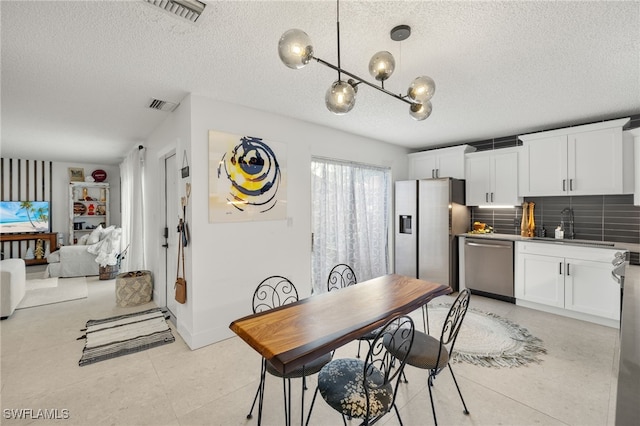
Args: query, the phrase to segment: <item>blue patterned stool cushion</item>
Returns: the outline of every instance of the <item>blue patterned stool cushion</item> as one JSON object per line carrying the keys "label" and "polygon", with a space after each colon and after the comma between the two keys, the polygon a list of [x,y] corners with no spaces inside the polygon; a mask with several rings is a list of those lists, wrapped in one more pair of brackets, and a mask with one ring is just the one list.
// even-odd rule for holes
{"label": "blue patterned stool cushion", "polygon": [[[331,407],[347,416],[358,418],[366,418],[366,396],[363,381],[364,362],[356,359],[338,359],[330,362],[321,369],[318,376],[318,388],[322,396]],[[391,407],[393,396],[393,389],[390,383],[382,387],[377,387],[385,381],[383,375],[376,369],[370,376],[369,398],[370,410],[368,418],[374,418],[388,411]]]}

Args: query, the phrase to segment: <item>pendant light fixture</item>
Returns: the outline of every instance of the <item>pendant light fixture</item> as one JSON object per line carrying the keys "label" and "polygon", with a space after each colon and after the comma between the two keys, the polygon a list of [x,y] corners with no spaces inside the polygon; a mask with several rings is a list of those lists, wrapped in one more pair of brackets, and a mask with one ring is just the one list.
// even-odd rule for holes
{"label": "pendant light fixture", "polygon": [[[338,72],[338,77],[327,90],[325,97],[326,107],[332,112],[338,115],[347,114],[355,105],[357,86],[362,83],[408,104],[410,116],[418,121],[426,119],[432,113],[432,106],[430,100],[435,92],[435,81],[429,76],[420,76],[413,80],[404,96],[390,92],[384,88],[384,83],[393,73],[395,69],[395,60],[392,54],[386,51],[381,51],[374,54],[369,63],[369,72],[374,79],[380,82],[380,85],[369,82],[362,78],[341,68],[340,49],[339,0],[337,0],[337,16],[336,20],[337,34],[337,66],[314,56],[311,40],[305,32],[299,29],[291,29],[285,32],[281,37],[278,44],[278,51],[281,61],[288,67],[294,69],[300,69],[307,65],[312,59]],[[408,25],[399,25],[392,29],[390,35],[393,40],[400,41],[407,39],[412,31]],[[349,77],[345,82],[343,74]]]}

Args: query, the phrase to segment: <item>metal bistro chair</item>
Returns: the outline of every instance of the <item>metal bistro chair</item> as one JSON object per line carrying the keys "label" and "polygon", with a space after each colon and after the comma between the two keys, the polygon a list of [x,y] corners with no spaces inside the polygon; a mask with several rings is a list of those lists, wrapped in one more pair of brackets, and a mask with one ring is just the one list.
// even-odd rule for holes
{"label": "metal bistro chair", "polygon": [[[415,329],[412,319],[408,316],[400,316],[391,320],[381,327],[371,345],[364,361],[350,358],[333,360],[321,369],[318,376],[318,383],[307,418],[308,425],[318,391],[330,407],[341,413],[345,426],[347,417],[363,419],[362,425],[373,425],[394,408],[401,426],[402,422],[396,403],[396,395],[401,375],[405,366],[406,358],[411,349]],[[391,345],[399,350],[400,356],[396,355],[386,348]]]}
{"label": "metal bistro chair", "polygon": [[[330,271],[327,282],[327,291],[337,290],[357,284],[357,279],[354,271],[349,265],[341,263],[334,266]],[[370,344],[371,340],[373,340],[379,330],[377,329],[357,338],[358,346],[357,358],[360,358],[361,342],[365,341]]]}
{"label": "metal bistro chair", "polygon": [[357,279],[354,271],[349,265],[345,264],[338,264],[331,269],[327,282],[327,289],[330,293],[330,291],[339,289],[353,285],[357,284]]}
{"label": "metal bistro chair", "polygon": [[[246,418],[251,420],[254,408],[258,400],[258,425],[261,425],[265,383],[267,372],[277,377],[282,377],[283,381],[284,404],[286,424],[291,425],[290,413],[291,405],[291,378],[302,378],[302,391],[301,424],[304,420],[304,392],[306,388],[305,376],[316,373],[332,359],[332,354],[328,353],[299,368],[297,368],[283,376],[274,366],[263,357],[262,360],[260,382],[249,413]],[[256,289],[253,296],[253,312],[257,313],[265,311],[298,301],[299,297],[296,288],[287,278],[280,276],[272,276],[263,280]]]}
{"label": "metal bistro chair", "polygon": [[[467,289],[463,289],[452,305],[445,319],[439,340],[425,333],[416,330],[414,341],[407,358],[406,363],[415,367],[429,370],[428,387],[434,421],[437,426],[437,420],[432,391],[435,378],[444,368],[448,366],[462,402],[465,415],[469,413],[449,361],[461,326],[467,311],[471,292]],[[399,356],[406,355],[404,348],[390,344],[389,350]]]}

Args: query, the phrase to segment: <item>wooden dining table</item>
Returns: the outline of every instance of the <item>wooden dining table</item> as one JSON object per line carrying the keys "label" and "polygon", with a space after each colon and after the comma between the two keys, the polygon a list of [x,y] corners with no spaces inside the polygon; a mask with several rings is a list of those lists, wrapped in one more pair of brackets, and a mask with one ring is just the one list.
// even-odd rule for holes
{"label": "wooden dining table", "polygon": [[391,274],[365,281],[336,291],[315,295],[281,307],[247,316],[233,321],[229,328],[265,358],[271,362],[274,367],[284,374],[320,356],[340,347],[377,328],[396,316],[409,313],[421,307],[437,296],[448,294],[453,291],[449,286],[395,274]]}

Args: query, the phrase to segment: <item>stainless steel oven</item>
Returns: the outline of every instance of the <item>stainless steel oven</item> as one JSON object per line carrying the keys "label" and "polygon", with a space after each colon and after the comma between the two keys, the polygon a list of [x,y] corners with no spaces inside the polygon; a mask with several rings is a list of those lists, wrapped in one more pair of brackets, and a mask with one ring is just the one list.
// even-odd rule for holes
{"label": "stainless steel oven", "polygon": [[472,238],[466,237],[464,246],[465,268],[465,286],[474,293],[514,303],[514,246],[513,241],[501,240],[493,240],[486,238]]}

